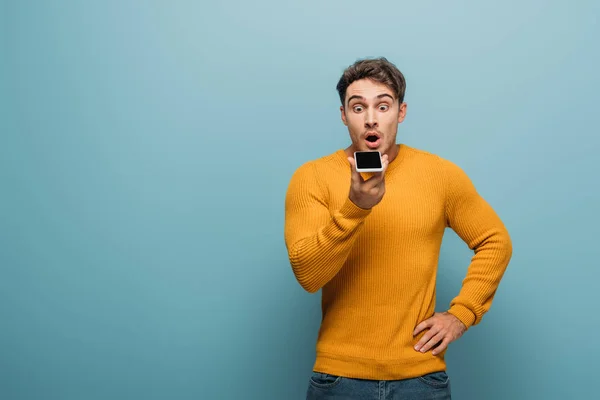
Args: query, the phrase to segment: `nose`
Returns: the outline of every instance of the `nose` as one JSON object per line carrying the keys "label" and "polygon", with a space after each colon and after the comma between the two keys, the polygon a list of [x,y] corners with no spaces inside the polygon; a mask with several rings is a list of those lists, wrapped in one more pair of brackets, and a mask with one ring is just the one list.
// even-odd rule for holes
{"label": "nose", "polygon": [[376,115],[376,111],[371,108],[369,108],[365,114],[365,127],[368,129],[373,129],[377,127],[378,125]]}

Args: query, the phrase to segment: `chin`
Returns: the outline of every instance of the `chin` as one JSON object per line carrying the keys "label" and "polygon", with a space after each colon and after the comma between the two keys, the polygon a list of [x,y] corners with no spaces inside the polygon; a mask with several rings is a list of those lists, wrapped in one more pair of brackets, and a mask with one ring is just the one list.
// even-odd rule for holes
{"label": "chin", "polygon": [[368,149],[366,150],[373,151],[378,151],[383,155],[388,153],[390,149],[389,146],[379,146],[377,147],[372,149]]}

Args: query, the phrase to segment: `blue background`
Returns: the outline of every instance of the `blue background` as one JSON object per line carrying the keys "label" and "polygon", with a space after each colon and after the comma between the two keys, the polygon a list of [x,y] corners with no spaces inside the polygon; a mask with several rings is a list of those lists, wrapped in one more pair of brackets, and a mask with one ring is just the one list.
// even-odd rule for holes
{"label": "blue background", "polygon": [[[0,399],[303,399],[306,390],[320,316],[319,295],[306,294],[294,280],[283,241],[284,197],[292,172],[304,162],[347,146],[349,137],[339,118],[336,84],[343,69],[360,57],[386,56],[406,74],[408,114],[398,133],[398,141],[441,155],[462,166],[508,226],[514,242],[514,256],[488,315],[448,350],[449,371],[456,399],[542,399],[591,398],[597,378],[599,316],[598,207],[600,203],[598,101],[600,88],[599,3],[590,1],[414,2],[305,1],[301,2],[138,2],[130,1],[2,1],[0,16]],[[437,309],[443,310],[460,287],[471,253],[451,230],[443,240]]]}

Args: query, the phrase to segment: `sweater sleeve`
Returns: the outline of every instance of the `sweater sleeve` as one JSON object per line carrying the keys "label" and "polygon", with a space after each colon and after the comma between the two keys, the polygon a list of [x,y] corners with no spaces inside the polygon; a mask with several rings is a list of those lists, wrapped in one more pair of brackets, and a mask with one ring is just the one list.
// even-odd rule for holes
{"label": "sweater sleeve", "polygon": [[491,206],[479,195],[471,181],[462,169],[453,163],[444,159],[444,166],[446,181],[446,223],[468,246],[474,253],[460,292],[451,302],[449,312],[454,315],[464,323],[467,328],[480,322],[483,316],[489,309],[498,286],[512,256],[512,245],[510,237],[503,223]]}
{"label": "sweater sleeve", "polygon": [[319,290],[337,274],[344,264],[361,229],[364,220],[370,213],[371,209],[362,209],[347,199],[339,209],[330,212],[328,201],[319,184],[319,178],[313,162],[309,162],[300,167],[292,176],[286,195],[285,204],[285,240],[291,266],[297,280],[306,291],[313,293]]}

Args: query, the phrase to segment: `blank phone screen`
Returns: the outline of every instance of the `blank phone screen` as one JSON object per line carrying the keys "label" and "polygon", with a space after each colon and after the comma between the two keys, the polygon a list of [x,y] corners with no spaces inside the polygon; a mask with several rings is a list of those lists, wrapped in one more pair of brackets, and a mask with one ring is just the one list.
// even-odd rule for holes
{"label": "blank phone screen", "polygon": [[380,157],[379,152],[371,151],[364,152],[356,152],[357,168],[362,169],[377,168],[381,168],[382,166]]}

